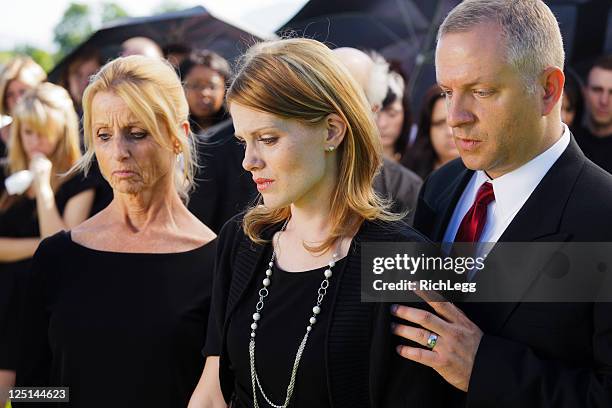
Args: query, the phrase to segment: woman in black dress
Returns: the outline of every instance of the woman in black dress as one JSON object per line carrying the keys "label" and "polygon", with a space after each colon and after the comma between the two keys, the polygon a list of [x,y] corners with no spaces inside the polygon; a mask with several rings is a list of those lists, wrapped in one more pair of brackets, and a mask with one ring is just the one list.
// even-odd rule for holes
{"label": "woman in black dress", "polygon": [[31,265],[32,257],[41,239],[77,225],[89,216],[94,196],[94,184],[77,174],[65,177],[60,176],[73,166],[82,155],[79,149],[78,120],[68,93],[61,87],[48,83],[44,83],[25,94],[12,110],[13,118],[7,171],[9,175],[27,175],[21,190],[5,191],[3,183],[0,187],[0,387],[13,383],[16,366],[16,339],[22,278]]}
{"label": "woman in black dress", "polygon": [[[404,364],[394,350],[388,305],[361,302],[361,251],[363,242],[382,241],[423,241],[419,234],[398,220],[400,216],[390,213],[372,188],[372,181],[382,161],[382,148],[369,106],[359,86],[328,48],[317,41],[305,39],[288,39],[256,45],[248,51],[227,95],[227,101],[238,137],[245,145],[244,168],[251,172],[261,196],[258,204],[228,222],[220,233],[211,313],[205,354],[208,361],[189,407],[224,407],[231,401],[233,407],[331,407],[340,408],[422,406],[433,394],[431,373],[413,364]],[[400,373],[411,373],[412,380],[396,382],[392,375],[401,377]]]}
{"label": "woman in black dress", "polygon": [[86,152],[80,166],[86,169],[95,155],[101,173],[113,188],[114,198],[110,205],[95,216],[68,232],[62,232],[42,242],[35,256],[25,317],[28,327],[22,340],[27,346],[22,355],[23,364],[17,372],[17,383],[24,386],[41,385],[70,387],[70,403],[61,407],[185,407],[204,364],[200,351],[203,346],[210,299],[216,235],[188,211],[184,203],[193,180],[194,163],[188,121],[188,108],[179,79],[167,61],[140,56],[130,56],[109,62],[92,80],[83,97]]}

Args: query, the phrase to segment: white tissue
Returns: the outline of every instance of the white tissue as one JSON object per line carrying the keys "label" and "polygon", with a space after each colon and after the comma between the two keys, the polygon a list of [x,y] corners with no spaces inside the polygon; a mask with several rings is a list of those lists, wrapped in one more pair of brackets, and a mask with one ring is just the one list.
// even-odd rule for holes
{"label": "white tissue", "polygon": [[33,180],[33,174],[28,170],[22,170],[11,175],[5,179],[5,184],[6,190],[10,195],[14,195],[23,194],[30,186]]}

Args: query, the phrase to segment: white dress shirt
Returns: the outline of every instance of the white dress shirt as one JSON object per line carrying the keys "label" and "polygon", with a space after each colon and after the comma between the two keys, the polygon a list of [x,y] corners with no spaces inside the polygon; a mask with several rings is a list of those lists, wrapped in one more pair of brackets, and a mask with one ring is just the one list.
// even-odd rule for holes
{"label": "white dress shirt", "polygon": [[456,206],[443,238],[443,242],[453,242],[461,222],[475,200],[477,192],[483,183],[488,182],[492,183],[495,200],[488,205],[486,223],[478,242],[496,243],[540,182],[552,166],[562,154],[570,143],[570,132],[567,126],[563,124],[564,130],[561,138],[545,151],[520,167],[495,179],[490,179],[484,171],[479,170],[475,172],[464,190]]}

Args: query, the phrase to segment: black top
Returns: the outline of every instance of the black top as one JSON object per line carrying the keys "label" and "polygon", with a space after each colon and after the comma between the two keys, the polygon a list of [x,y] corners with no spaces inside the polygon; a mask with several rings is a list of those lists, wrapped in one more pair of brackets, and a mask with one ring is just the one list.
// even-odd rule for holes
{"label": "black top", "polygon": [[574,132],[576,140],[584,154],[593,162],[608,172],[612,174],[612,134],[602,137],[595,136],[587,129],[583,127],[577,127]]}
{"label": "black top", "polygon": [[195,177],[196,186],[190,197],[188,208],[197,218],[214,231],[218,233],[225,222],[235,215],[243,211],[257,196],[256,186],[249,172],[245,171],[242,166],[244,155],[244,149],[234,136],[234,129],[232,120],[227,120],[207,129],[205,133],[193,135],[196,142],[199,168]]}
{"label": "black top", "polygon": [[6,145],[2,139],[1,137],[0,140],[0,191],[4,190],[5,171],[6,163],[6,157],[8,153],[8,150]]}
{"label": "black top", "polygon": [[[40,236],[36,207],[36,200],[23,195],[16,199],[15,203],[4,211],[0,210],[0,236],[18,238],[35,237]],[[71,177],[60,185],[55,195],[55,201],[59,214],[63,215],[66,205],[70,199],[82,192],[91,189],[95,189],[100,181],[94,178],[86,177],[85,179],[82,175],[78,174]],[[3,185],[1,191],[4,191]]]}
{"label": "black top", "polygon": [[[19,307],[23,294],[21,290],[21,279],[24,272],[28,270],[31,264],[31,258],[16,262],[0,263],[0,368],[14,369],[16,362],[16,337],[18,320],[17,316]],[[20,196],[6,211],[0,211],[0,237],[21,238],[39,237],[40,235],[35,199],[30,199],[25,196]],[[55,195],[56,206],[60,215],[63,215],[67,202],[72,198],[80,193],[89,189],[96,188],[97,180],[91,179],[85,179],[80,175],[75,175],[60,185]],[[0,190],[4,192],[4,184]]]}
{"label": "black top", "polygon": [[24,345],[16,382],[21,386],[70,386],[70,403],[60,407],[185,407],[201,375],[204,361],[200,353],[204,341],[210,301],[213,266],[216,240],[193,250],[177,253],[117,253],[90,249],[73,242],[69,233],[62,232],[42,241],[35,255],[29,283],[28,298],[24,319],[27,324],[21,339]]}
{"label": "black top", "polygon": [[[268,295],[264,301],[264,307],[256,333],[256,369],[263,388],[267,395],[274,403],[279,404],[284,402],[296,353],[304,335],[317,299],[317,294],[323,280],[326,267],[302,272],[287,272],[274,265]],[[332,275],[317,321],[311,331],[299,365],[294,392],[289,406],[295,408],[330,407],[324,361],[325,328],[330,316],[330,299],[334,296],[337,279]],[[232,369],[236,374],[235,386],[238,407],[253,407],[253,401],[249,359],[249,346],[252,318],[265,274],[265,268],[261,268],[252,282],[242,302],[238,306],[229,326],[228,337],[228,355]],[[346,258],[342,258],[332,269],[332,273],[343,267]],[[271,256],[271,247],[269,244],[264,258],[269,260]],[[258,392],[258,402],[267,406],[261,394]]]}
{"label": "black top", "polygon": [[[365,408],[428,407],[447,406],[446,395],[438,391],[444,386],[444,381],[433,369],[409,361],[397,355],[395,348],[400,340],[390,332],[391,317],[388,304],[361,302],[361,248],[363,242],[414,242],[427,241],[420,234],[401,222],[390,223],[366,220],[354,238],[344,264],[334,267],[332,279],[336,288],[327,300],[329,304],[321,313],[329,313],[328,321],[317,328],[324,330],[323,357],[324,371],[318,375],[326,377],[326,387],[317,392],[328,393],[327,401],[335,408]],[[220,384],[225,400],[230,401],[236,392],[236,376],[244,378],[244,372],[238,373],[232,369],[232,356],[230,349],[235,341],[228,330],[244,298],[248,295],[251,282],[261,281],[261,275],[270,259],[265,253],[266,245],[255,244],[243,233],[241,216],[236,216],[225,225],[220,234],[216,260],[213,296],[206,343],[204,354],[220,356]],[[273,386],[271,392],[282,394],[287,386],[289,371],[283,370],[280,374],[282,381],[280,392]],[[267,228],[261,235],[268,240],[282,227],[280,223]],[[301,317],[296,319],[299,326],[306,326]],[[311,378],[314,388],[319,378]],[[254,305],[250,302],[249,311],[251,316]],[[286,353],[280,352],[278,358],[284,357]],[[263,311],[262,320],[269,316]],[[262,376],[263,381],[269,381],[267,376]],[[246,350],[244,343],[238,347]],[[294,350],[292,345],[287,349]]]}

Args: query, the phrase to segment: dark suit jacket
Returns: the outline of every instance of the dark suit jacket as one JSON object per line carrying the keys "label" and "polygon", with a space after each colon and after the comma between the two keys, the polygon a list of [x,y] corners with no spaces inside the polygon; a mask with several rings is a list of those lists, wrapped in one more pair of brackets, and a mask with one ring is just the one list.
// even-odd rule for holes
{"label": "dark suit jacket", "polygon": [[[463,303],[458,305],[484,332],[475,360],[467,395],[456,391],[457,406],[478,407],[612,407],[612,303],[513,303]],[[572,138],[568,147],[542,180],[497,242],[612,242],[612,176],[587,159]],[[431,175],[422,187],[415,217],[415,227],[434,241],[441,241],[458,200],[473,173],[458,158]],[[516,277],[527,291],[532,278],[516,270]],[[487,277],[477,275],[476,281]]]}

